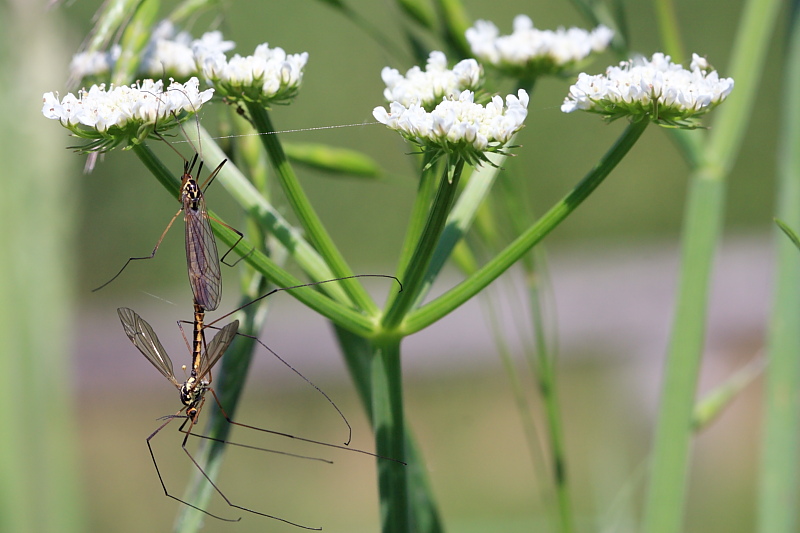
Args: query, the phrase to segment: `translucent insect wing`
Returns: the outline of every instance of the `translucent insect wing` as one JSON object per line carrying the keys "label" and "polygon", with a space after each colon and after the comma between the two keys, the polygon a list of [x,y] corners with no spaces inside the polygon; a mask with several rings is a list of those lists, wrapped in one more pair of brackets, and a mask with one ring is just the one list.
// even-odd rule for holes
{"label": "translucent insect wing", "polygon": [[155,366],[157,370],[175,385],[180,386],[174,376],[172,363],[166,351],[160,342],[151,326],[134,311],[128,308],[119,308],[118,313],[125,332],[128,337],[137,349]]}
{"label": "translucent insect wing", "polygon": [[198,189],[198,194],[194,206],[185,204],[186,242],[186,253],[189,278],[195,302],[200,305],[207,311],[213,311],[218,307],[221,294],[221,275],[219,258],[216,244],[209,221],[202,193]]}
{"label": "translucent insect wing", "polygon": [[228,348],[238,331],[239,321],[235,320],[222,328],[212,339],[208,344],[207,348],[201,361],[198,377],[202,380],[225,352]]}

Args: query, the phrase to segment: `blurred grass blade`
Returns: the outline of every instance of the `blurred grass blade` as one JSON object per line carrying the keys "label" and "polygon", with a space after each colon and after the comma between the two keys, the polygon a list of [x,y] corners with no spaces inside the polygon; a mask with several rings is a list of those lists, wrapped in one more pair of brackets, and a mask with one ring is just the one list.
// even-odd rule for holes
{"label": "blurred grass blade", "polygon": [[800,102],[795,95],[800,81],[800,19],[795,3],[789,22],[783,84],[784,96],[779,133],[778,165],[776,195],[777,215],[776,222],[784,234],[774,230],[776,262],[771,316],[768,333],[767,350],[769,361],[765,383],[764,416],[760,462],[760,477],[758,490],[757,529],[758,533],[785,533],[796,532],[800,526],[797,503],[800,498],[800,471],[798,465],[798,451],[800,444],[800,346],[800,256],[797,237],[791,229],[800,227],[800,152],[797,148],[800,143]]}
{"label": "blurred grass blade", "polygon": [[461,0],[435,0],[437,8],[440,14],[443,28],[443,35],[440,37],[451,46],[458,55],[459,59],[464,58],[471,57],[471,48],[466,39],[465,32],[472,25],[472,21],[468,14]]}
{"label": "blurred grass blade", "polygon": [[0,438],[0,532],[42,532],[81,533],[89,530],[85,522],[78,435],[79,424],[75,404],[75,367],[72,355],[76,307],[72,290],[75,276],[75,252],[77,245],[77,161],[64,150],[63,131],[43,125],[31,88],[54,86],[63,74],[68,57],[62,44],[70,32],[65,20],[55,13],[43,18],[44,1],[13,2],[0,18],[0,110],[4,127],[0,129],[0,158],[3,162],[3,189],[0,195],[0,246],[4,252],[0,256],[0,404],[4,409],[2,434]]}
{"label": "blurred grass blade", "polygon": [[121,43],[122,53],[113,68],[111,80],[116,85],[128,85],[136,80],[136,75],[156,21],[160,7],[160,0],[143,0],[138,6],[130,22],[124,31]]}
{"label": "blurred grass blade", "polygon": [[699,370],[704,346],[709,290],[714,254],[720,237],[724,213],[727,176],[739,153],[746,128],[755,109],[756,88],[759,83],[774,25],[781,3],[777,0],[749,0],[745,5],[732,54],[730,74],[736,81],[736,88],[724,105],[718,110],[706,144],[701,166],[693,169],[681,236],[681,265],[678,294],[664,374],[662,396],[654,438],[653,467],[646,498],[643,529],[647,533],[678,533],[684,530],[684,512],[687,499],[687,478],[690,460],[691,425]]}
{"label": "blurred grass blade", "polygon": [[396,0],[397,5],[408,17],[416,22],[423,27],[431,31],[435,30],[435,23],[436,17],[429,0]]}
{"label": "blurred grass blade", "polygon": [[196,17],[204,11],[214,9],[223,9],[223,2],[220,0],[184,0],[170,13],[167,19],[176,24],[185,20],[189,20],[193,17]]}
{"label": "blurred grass blade", "polygon": [[694,431],[702,431],[715,421],[730,404],[743,390],[762,374],[767,362],[766,357],[760,356],[753,360],[735,373],[722,384],[718,386],[699,400],[695,406],[692,425]]}
{"label": "blurred grass blade", "polygon": [[136,12],[137,6],[144,0],[108,0],[101,7],[99,12],[96,16],[97,20],[90,33],[84,46],[80,47],[82,51],[98,51],[107,49],[110,44],[131,15]]}

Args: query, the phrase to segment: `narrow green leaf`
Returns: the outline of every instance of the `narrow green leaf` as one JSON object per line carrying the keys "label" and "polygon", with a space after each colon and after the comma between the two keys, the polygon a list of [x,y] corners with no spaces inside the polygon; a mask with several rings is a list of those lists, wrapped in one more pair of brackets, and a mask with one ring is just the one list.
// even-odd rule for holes
{"label": "narrow green leaf", "polygon": [[789,238],[796,247],[800,250],[800,239],[797,235],[788,225],[778,218],[773,218],[776,224]]}
{"label": "narrow green leaf", "polygon": [[300,164],[335,175],[344,175],[365,178],[380,178],[382,173],[380,166],[374,159],[359,151],[350,149],[334,147],[328,145],[315,143],[294,143],[284,143],[284,151],[289,159]]}

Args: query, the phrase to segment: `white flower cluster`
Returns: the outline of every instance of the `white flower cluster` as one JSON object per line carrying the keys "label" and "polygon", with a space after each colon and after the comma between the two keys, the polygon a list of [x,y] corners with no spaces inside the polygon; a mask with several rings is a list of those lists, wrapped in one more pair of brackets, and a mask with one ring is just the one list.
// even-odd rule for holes
{"label": "white flower cluster", "polygon": [[433,150],[441,154],[455,152],[472,164],[486,160],[484,152],[500,152],[517,131],[521,129],[527,115],[528,93],[520,88],[517,96],[508,95],[505,100],[505,106],[501,96],[496,96],[484,106],[474,102],[474,92],[464,91],[456,98],[445,98],[429,113],[418,102],[407,107],[398,102],[391,102],[389,113],[382,107],[376,107],[373,111],[373,116],[388,127],[397,131],[407,139],[419,145],[425,150]]}
{"label": "white flower cluster", "polygon": [[155,29],[148,44],[140,69],[144,74],[155,78],[162,77],[163,73],[182,80],[198,73],[197,61],[193,51],[194,47],[200,47],[208,53],[224,53],[233,49],[236,44],[232,41],[224,41],[220,31],[207,32],[199,39],[193,40],[188,32],[180,32],[176,34],[174,26],[169,20],[163,20]]}
{"label": "white flower cluster", "polygon": [[195,46],[194,51],[202,74],[208,82],[216,88],[219,95],[235,99],[242,99],[267,105],[273,102],[285,102],[295,96],[302,81],[304,69],[308,59],[308,52],[288,55],[283,49],[278,47],[270,49],[267,42],[257,46],[253,55],[244,57],[236,54],[229,61],[223,53],[207,49],[199,45]]}
{"label": "white flower cluster", "polygon": [[573,67],[593,53],[601,52],[607,48],[614,35],[613,30],[601,25],[590,32],[579,28],[560,28],[555,31],[534,29],[532,20],[527,15],[518,15],[513,21],[513,34],[500,36],[498,28],[490,21],[479,20],[466,31],[466,38],[470,44],[473,54],[482,61],[513,74],[525,74],[532,76],[547,74],[558,74]]}
{"label": "white flower cluster", "polygon": [[138,85],[113,87],[107,91],[104,85],[94,85],[88,91],[82,90],[76,95],[70,93],[60,100],[57,93],[49,92],[44,94],[42,112],[46,118],[57,120],[79,137],[90,140],[89,144],[81,148],[87,151],[106,151],[124,143],[139,143],[152,134],[157,124],[159,131],[166,130],[197,112],[204,103],[211,99],[214,89],[199,91],[198,78],[192,78],[185,84],[174,82],[164,91],[162,81],[145,80]]}
{"label": "white flower cluster", "polygon": [[385,99],[390,102],[397,102],[407,107],[417,103],[426,108],[432,107],[444,97],[449,98],[466,90],[476,90],[480,84],[483,72],[476,60],[472,59],[465,59],[454,66],[452,70],[447,68],[447,60],[445,54],[439,51],[432,51],[428,59],[425,71],[416,66],[407,71],[404,77],[398,70],[385,66],[380,74],[386,86],[384,93]]}
{"label": "white flower cluster", "polygon": [[71,78],[78,80],[83,80],[87,78],[98,76],[108,76],[113,66],[119,58],[122,48],[118,45],[113,45],[109,51],[82,52],[74,55],[70,63],[69,69]]}
{"label": "white flower cluster", "polygon": [[[198,73],[197,61],[193,51],[193,47],[200,47],[207,53],[224,53],[234,48],[235,42],[223,40],[221,32],[215,31],[206,33],[199,39],[193,40],[189,32],[177,32],[171,21],[165,20],[158,24],[151,35],[141,61],[138,74],[153,78],[169,78],[186,79]],[[76,54],[73,58],[70,67],[71,79],[86,80],[108,75],[120,55],[120,45],[113,45],[109,52],[84,52]]]}
{"label": "white flower cluster", "polygon": [[732,91],[735,81],[731,78],[720,78],[704,58],[694,54],[689,70],[684,69],[680,64],[671,63],[671,57],[657,52],[650,61],[642,57],[607,68],[605,75],[580,74],[561,107],[562,111],[568,113],[581,110],[602,114],[610,121],[628,115],[634,120],[646,118],[663,125],[687,128],[697,127],[699,118],[724,100]]}

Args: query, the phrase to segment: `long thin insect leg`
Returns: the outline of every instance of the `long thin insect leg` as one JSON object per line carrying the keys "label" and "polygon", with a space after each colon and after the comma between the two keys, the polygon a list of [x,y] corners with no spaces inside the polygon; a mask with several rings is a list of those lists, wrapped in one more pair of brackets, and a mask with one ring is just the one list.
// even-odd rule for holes
{"label": "long thin insect leg", "polygon": [[[326,393],[294,367],[259,339],[255,336],[249,335],[241,332],[237,332],[238,335],[254,340],[268,351],[282,363],[301,378],[318,392],[330,403],[340,416],[348,428],[348,438],[343,445],[349,446],[352,438],[352,427],[344,414],[332,399]],[[196,324],[193,322],[179,320],[178,324],[183,334],[182,323],[191,324]],[[211,328],[212,329],[219,329],[206,324],[203,329]],[[189,344],[184,334],[184,340]]]}
{"label": "long thin insect leg", "polygon": [[189,451],[186,446],[187,441],[190,433],[184,431],[185,435],[181,447],[186,454],[195,466],[212,487],[229,506],[254,514],[276,520],[306,530],[321,531],[322,527],[311,527],[300,524],[272,515],[260,512],[241,506],[234,504],[221,490],[207,474]]}
{"label": "long thin insect leg", "polygon": [[249,425],[233,421],[224,410],[218,398],[214,389],[208,389],[212,394],[222,415],[230,424],[265,433],[288,438],[299,441],[348,451],[362,454],[377,458],[391,461],[405,465],[408,464],[403,461],[388,457],[383,456],[366,451],[348,447],[300,437],[295,436],[290,434]]}
{"label": "long thin insect leg", "polygon": [[[158,476],[161,485],[165,495],[170,498],[190,507],[207,515],[220,520],[228,522],[237,522],[241,520],[241,516],[235,519],[230,519],[218,516],[183,500],[169,493],[162,476],[150,441],[167,425],[180,414],[180,410],[176,415],[170,417],[149,436],[147,437],[146,441],[150,455]],[[179,429],[180,431],[189,420],[187,417]],[[185,448],[185,436],[184,439],[184,451],[188,452]]]}
{"label": "long thin insect leg", "polygon": [[348,428],[348,438],[344,444],[345,446],[349,446],[352,438],[352,428],[349,422],[343,413],[333,400],[321,389],[311,381],[284,359],[259,339],[254,336],[242,333],[237,333],[240,335],[254,340],[267,350],[282,363],[311,386],[325,398],[330,403],[340,416]]}
{"label": "long thin insect leg", "polygon": [[119,277],[131,261],[140,260],[153,259],[155,256],[161,244],[167,233],[182,210],[181,209],[174,215],[158,240],[153,250],[149,256],[137,257],[130,257],[123,266],[118,272],[118,273],[109,280],[100,286],[92,290],[93,293],[100,290],[112,282]]}
{"label": "long thin insect leg", "polygon": [[338,278],[307,283],[286,287],[281,287],[273,289],[266,293],[235,309],[225,314],[206,324],[207,327],[213,325],[243,309],[274,294],[279,292],[320,285],[327,283],[357,278],[363,278],[367,277],[392,279],[397,282],[400,288],[398,292],[402,292],[403,288],[402,283],[397,277],[391,275],[375,274],[357,274]]}
{"label": "long thin insect leg", "polygon": [[273,449],[254,446],[230,441],[200,434],[191,433],[186,431],[181,431],[193,437],[230,446],[259,451],[300,459],[322,462],[328,464],[333,464],[334,462],[328,459],[317,457],[298,454]]}
{"label": "long thin insect leg", "polygon": [[241,256],[233,263],[229,263],[225,261],[226,257],[231,253],[244,238],[243,233],[224,222],[216,218],[209,215],[209,218],[214,221],[232,231],[238,235],[238,239],[223,255],[219,261],[229,267],[235,267],[236,265],[255,251],[255,246],[246,254]]}

